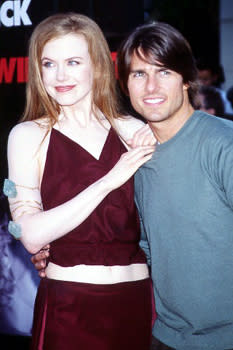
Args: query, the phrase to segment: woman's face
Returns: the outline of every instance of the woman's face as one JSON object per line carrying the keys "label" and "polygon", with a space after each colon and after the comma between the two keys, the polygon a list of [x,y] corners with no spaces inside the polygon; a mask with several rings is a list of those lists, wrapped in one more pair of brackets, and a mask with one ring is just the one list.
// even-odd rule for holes
{"label": "woman's face", "polygon": [[47,92],[61,107],[70,106],[78,106],[83,103],[91,102],[92,96],[93,74],[93,67],[88,49],[88,45],[83,35],[76,34],[69,34],[50,40],[43,48],[41,60],[42,68],[42,79]]}

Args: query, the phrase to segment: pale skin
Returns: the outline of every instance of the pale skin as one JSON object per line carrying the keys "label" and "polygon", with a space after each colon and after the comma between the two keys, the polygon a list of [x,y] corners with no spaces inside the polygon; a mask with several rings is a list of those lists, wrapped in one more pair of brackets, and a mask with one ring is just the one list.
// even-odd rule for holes
{"label": "pale skin", "polygon": [[[49,142],[50,132],[45,136],[47,130],[45,126],[47,121],[43,118],[36,123],[32,121],[22,123],[13,128],[9,136],[8,147],[9,178],[18,185],[17,190],[17,201],[22,201],[22,205],[18,207],[14,204],[14,200],[10,198],[10,204],[13,220],[20,224],[22,231],[21,241],[29,252],[34,254],[53,241],[63,236],[81,224],[110,192],[125,183],[136,171],[140,166],[150,159],[154,150],[152,139],[147,127],[143,138],[144,146],[133,148],[123,154],[112,170],[72,199],[50,210],[43,211],[40,189],[45,163],[47,150]],[[102,120],[98,121],[92,109],[92,89],[93,69],[86,41],[81,35],[73,34],[68,35],[53,39],[46,44],[43,50],[41,59],[42,65],[42,78],[47,93],[62,107],[58,122],[53,126],[58,130],[80,145],[97,159],[99,158],[109,131],[110,125],[106,118],[98,110],[97,112]],[[118,128],[123,130],[122,125],[126,125],[127,135],[121,132],[121,136],[125,139],[131,139],[136,129],[141,127],[143,123],[128,117],[117,122]],[[129,144],[133,146],[134,142],[129,140]],[[34,207],[30,203],[38,203]],[[127,130],[131,129],[131,136]]]}

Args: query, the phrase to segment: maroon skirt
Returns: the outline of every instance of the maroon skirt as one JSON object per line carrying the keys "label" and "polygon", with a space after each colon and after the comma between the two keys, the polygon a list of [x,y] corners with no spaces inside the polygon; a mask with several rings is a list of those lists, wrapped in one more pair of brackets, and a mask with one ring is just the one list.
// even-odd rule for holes
{"label": "maroon skirt", "polygon": [[151,282],[149,278],[144,280],[107,285],[98,285],[94,284],[60,281],[49,279],[42,279],[39,287],[35,304],[33,329],[32,336],[32,345],[31,350],[141,350],[146,350],[150,348],[151,338],[152,314]]}

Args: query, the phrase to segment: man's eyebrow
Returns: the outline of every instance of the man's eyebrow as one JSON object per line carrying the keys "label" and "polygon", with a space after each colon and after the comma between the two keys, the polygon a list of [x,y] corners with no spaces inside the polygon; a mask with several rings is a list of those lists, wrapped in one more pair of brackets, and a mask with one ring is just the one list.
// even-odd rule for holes
{"label": "man's eyebrow", "polygon": [[139,69],[130,69],[130,73],[139,72],[145,72],[145,70],[141,68],[137,68]]}
{"label": "man's eyebrow", "polygon": [[[138,72],[145,73],[147,72],[147,69],[141,68],[133,68],[135,69],[130,69],[129,71],[130,73],[134,73]],[[170,70],[164,66],[156,66],[155,69],[156,73],[157,72],[164,70]]]}

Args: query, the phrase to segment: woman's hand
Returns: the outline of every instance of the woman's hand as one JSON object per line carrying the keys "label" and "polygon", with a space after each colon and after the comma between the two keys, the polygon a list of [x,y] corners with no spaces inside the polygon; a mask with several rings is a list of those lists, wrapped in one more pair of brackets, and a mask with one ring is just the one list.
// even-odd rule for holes
{"label": "woman's hand", "polygon": [[155,145],[150,146],[140,146],[133,148],[127,152],[121,155],[120,159],[116,164],[109,172],[104,179],[105,185],[107,180],[108,187],[110,191],[119,187],[127,181],[130,177],[134,175],[137,170],[146,162],[151,159],[152,156],[155,149]]}
{"label": "woman's hand", "polygon": [[128,140],[127,139],[127,144],[132,148],[134,148],[140,146],[151,146],[155,145],[157,140],[156,139],[149,125],[147,124],[144,125],[144,126],[137,130],[134,134],[132,139]]}

